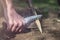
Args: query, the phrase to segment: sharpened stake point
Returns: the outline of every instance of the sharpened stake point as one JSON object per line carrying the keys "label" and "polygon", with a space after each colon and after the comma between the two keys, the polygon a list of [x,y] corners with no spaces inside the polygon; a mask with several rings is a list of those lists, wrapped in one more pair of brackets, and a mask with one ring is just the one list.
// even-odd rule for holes
{"label": "sharpened stake point", "polygon": [[[42,31],[41,24],[38,18],[37,19],[35,22],[38,28],[42,35]],[[33,13],[37,16],[37,13],[34,9]]]}
{"label": "sharpened stake point", "polygon": [[42,30],[40,21],[38,20],[35,21],[38,28],[42,35]]}

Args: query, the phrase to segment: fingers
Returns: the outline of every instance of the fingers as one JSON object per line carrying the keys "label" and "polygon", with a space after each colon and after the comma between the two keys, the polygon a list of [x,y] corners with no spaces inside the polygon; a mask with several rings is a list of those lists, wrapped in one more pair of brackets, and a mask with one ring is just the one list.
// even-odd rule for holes
{"label": "fingers", "polygon": [[17,26],[18,25],[16,21],[12,22],[7,23],[7,30],[13,32],[14,32]]}
{"label": "fingers", "polygon": [[23,27],[22,27],[17,31],[20,32],[23,30]]}
{"label": "fingers", "polygon": [[22,30],[22,24],[23,26],[22,22],[19,22],[18,27],[17,27],[15,32],[20,31],[18,30]]}
{"label": "fingers", "polygon": [[8,26],[10,27],[6,28],[12,32],[19,32],[17,31],[21,32],[23,28],[22,29],[22,24],[24,23],[20,22],[15,22],[15,20],[13,24],[9,24]]}
{"label": "fingers", "polygon": [[14,20],[13,22],[8,22],[7,25],[7,30],[13,32],[21,32],[23,28],[23,24],[24,25],[22,21],[19,20],[19,21]]}
{"label": "fingers", "polygon": [[14,20],[14,25],[11,30],[13,33],[15,31],[18,26],[18,22],[17,24]]}
{"label": "fingers", "polygon": [[11,31],[12,28],[14,24],[12,23],[7,23],[7,30],[10,31]]}

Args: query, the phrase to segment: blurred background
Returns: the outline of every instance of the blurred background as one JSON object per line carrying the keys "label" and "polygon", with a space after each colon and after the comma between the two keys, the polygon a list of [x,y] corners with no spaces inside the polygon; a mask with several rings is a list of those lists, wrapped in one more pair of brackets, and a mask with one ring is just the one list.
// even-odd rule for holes
{"label": "blurred background", "polygon": [[[42,13],[44,15],[44,17],[47,17],[48,16],[48,14],[50,15],[49,13],[51,12],[55,12],[55,14],[54,15],[56,16],[55,14],[57,14],[57,15],[60,14],[60,11],[59,11],[60,10],[60,0],[32,0],[32,5],[33,5],[33,7],[37,8],[37,10],[36,10],[38,13]],[[13,1],[15,6],[15,5],[18,9],[20,8],[21,9],[22,8],[28,7],[28,5],[27,4],[26,1],[23,0],[15,0]],[[57,14],[57,13],[59,13]]]}

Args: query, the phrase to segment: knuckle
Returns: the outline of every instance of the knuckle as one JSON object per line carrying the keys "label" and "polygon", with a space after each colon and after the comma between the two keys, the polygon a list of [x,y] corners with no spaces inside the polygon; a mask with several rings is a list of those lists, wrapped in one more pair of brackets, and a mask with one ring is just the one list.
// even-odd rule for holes
{"label": "knuckle", "polygon": [[17,25],[17,23],[14,23],[14,25]]}
{"label": "knuckle", "polygon": [[14,23],[11,21],[9,21],[8,24],[11,25]]}
{"label": "knuckle", "polygon": [[20,26],[24,23],[21,22],[19,22],[19,26]]}
{"label": "knuckle", "polygon": [[9,23],[9,25],[13,25],[13,23]]}
{"label": "knuckle", "polygon": [[14,21],[14,25],[17,25],[17,23],[18,22]]}

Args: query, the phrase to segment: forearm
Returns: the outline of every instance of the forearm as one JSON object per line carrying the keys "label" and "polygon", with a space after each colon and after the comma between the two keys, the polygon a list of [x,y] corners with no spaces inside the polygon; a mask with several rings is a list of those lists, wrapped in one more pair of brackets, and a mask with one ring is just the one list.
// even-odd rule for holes
{"label": "forearm", "polygon": [[0,0],[4,10],[4,15],[6,20],[8,16],[9,18],[9,15],[12,13],[8,13],[12,10],[13,7],[12,4],[12,0]]}
{"label": "forearm", "polygon": [[6,9],[7,11],[13,8],[12,1],[13,0],[1,0],[2,5],[5,11]]}

